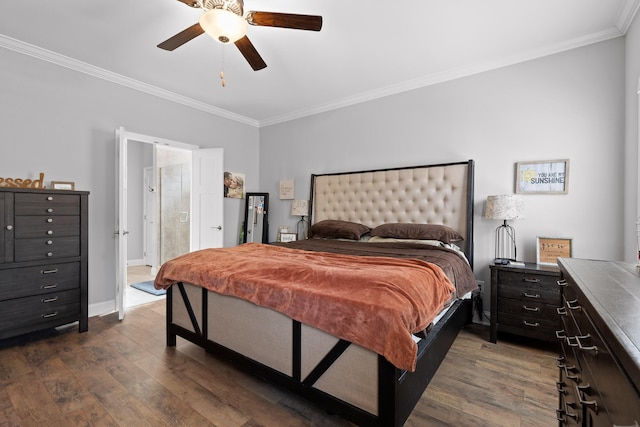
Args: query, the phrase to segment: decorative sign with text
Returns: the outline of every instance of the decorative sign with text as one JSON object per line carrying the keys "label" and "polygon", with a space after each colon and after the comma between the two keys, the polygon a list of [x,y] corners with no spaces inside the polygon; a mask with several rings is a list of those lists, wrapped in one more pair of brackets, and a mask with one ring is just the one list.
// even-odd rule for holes
{"label": "decorative sign with text", "polygon": [[38,188],[40,189],[45,188],[43,184],[44,180],[44,173],[40,173],[38,179],[34,179],[10,178],[4,178],[0,177],[0,187],[23,188]]}
{"label": "decorative sign with text", "polygon": [[515,192],[522,194],[540,194],[544,193],[549,194],[566,194],[568,191],[568,182],[569,160],[555,160],[551,161],[518,162],[516,165],[516,179]]}

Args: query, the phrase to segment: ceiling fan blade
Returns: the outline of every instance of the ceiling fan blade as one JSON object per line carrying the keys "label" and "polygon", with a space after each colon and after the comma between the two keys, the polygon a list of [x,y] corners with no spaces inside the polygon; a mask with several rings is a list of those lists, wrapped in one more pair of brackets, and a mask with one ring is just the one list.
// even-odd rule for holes
{"label": "ceiling fan blade", "polygon": [[199,6],[197,1],[195,0],[177,0],[191,7],[198,8]]}
{"label": "ceiling fan blade", "polygon": [[322,27],[322,16],[267,12],[251,11],[247,13],[247,22],[252,25],[261,26],[267,26],[315,31],[320,31]]}
{"label": "ceiling fan blade", "polygon": [[204,31],[198,22],[190,27],[159,44],[156,46],[165,50],[172,51],[198,36],[205,32]]}
{"label": "ceiling fan blade", "polygon": [[254,71],[257,71],[266,68],[266,64],[251,42],[246,35],[244,37],[238,40],[234,43],[248,62]]}

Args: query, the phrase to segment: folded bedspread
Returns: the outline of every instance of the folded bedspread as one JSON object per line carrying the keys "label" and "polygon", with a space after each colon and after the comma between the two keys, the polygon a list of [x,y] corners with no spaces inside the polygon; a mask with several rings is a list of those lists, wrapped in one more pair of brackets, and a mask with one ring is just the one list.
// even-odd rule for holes
{"label": "folded bedspread", "polygon": [[201,250],[183,255],[163,264],[155,279],[155,289],[165,289],[178,282],[191,283],[221,294],[239,297],[261,306],[273,309],[301,322],[325,331],[335,336],[360,345],[382,355],[397,368],[414,371],[418,346],[412,338],[412,333],[421,331],[429,325],[455,293],[455,288],[439,266],[421,260],[371,256],[364,257],[323,252],[316,252],[255,243],[248,243],[230,248]]}

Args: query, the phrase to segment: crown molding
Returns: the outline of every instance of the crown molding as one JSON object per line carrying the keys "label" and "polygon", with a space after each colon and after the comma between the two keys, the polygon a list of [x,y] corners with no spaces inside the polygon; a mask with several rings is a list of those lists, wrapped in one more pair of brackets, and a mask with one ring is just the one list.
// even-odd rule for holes
{"label": "crown molding", "polygon": [[640,0],[624,0],[620,7],[616,21],[616,27],[624,34],[626,34],[637,13],[640,6]]}
{"label": "crown molding", "polygon": [[[619,37],[625,35],[617,27],[584,37],[577,38],[541,49],[534,50],[510,57],[457,69],[449,70],[440,73],[436,73],[367,92],[344,98],[334,102],[322,104],[309,109],[302,110],[260,121],[259,127],[268,126],[349,106],[437,84],[513,65],[596,43]],[[626,3],[640,3],[640,0],[630,0]]]}
{"label": "crown molding", "polygon": [[20,53],[98,78],[126,87],[211,114],[224,118],[256,127],[259,125],[258,121],[193,99],[122,75],[71,58],[0,34],[0,47]]}

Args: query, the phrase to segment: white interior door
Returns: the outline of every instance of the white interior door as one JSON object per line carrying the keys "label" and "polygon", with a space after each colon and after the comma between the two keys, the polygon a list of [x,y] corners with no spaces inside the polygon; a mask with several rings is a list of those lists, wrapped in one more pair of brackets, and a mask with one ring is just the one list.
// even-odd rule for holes
{"label": "white interior door", "polygon": [[219,248],[223,246],[223,176],[223,162],[224,150],[220,148],[194,150],[193,152],[192,173],[192,224],[191,251],[206,248]]}
{"label": "white interior door", "polygon": [[124,318],[124,301],[127,283],[127,202],[127,150],[128,140],[124,128],[122,127],[116,131],[116,139],[117,143],[116,150],[116,222],[115,226],[116,244],[116,311],[118,311],[120,321]]}

